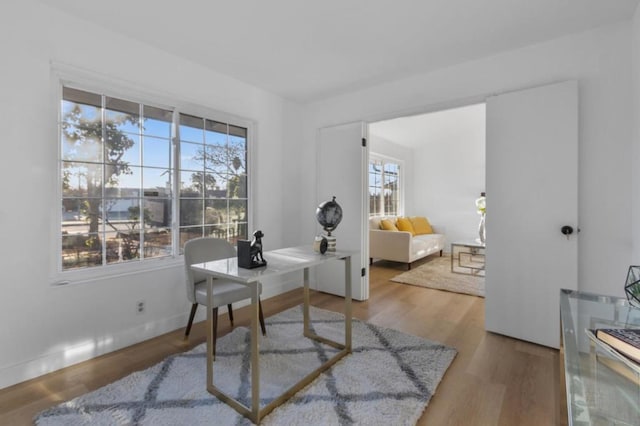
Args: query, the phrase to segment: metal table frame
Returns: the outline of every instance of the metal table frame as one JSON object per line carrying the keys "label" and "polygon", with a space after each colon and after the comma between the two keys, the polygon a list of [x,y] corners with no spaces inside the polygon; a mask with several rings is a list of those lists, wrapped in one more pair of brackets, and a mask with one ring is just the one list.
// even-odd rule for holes
{"label": "metal table frame", "polygon": [[[484,262],[485,254],[484,256],[485,245],[480,243],[458,242],[451,243],[451,272],[461,274],[480,276],[484,276],[485,270]],[[464,263],[461,255],[468,255],[471,262],[474,258],[481,257],[483,265],[482,267],[473,266],[470,262]],[[469,251],[462,251],[460,249],[457,253],[457,267],[464,269],[463,271],[455,270],[455,264],[456,254],[455,249],[456,247],[469,249]],[[483,253],[479,253],[481,249]]]}
{"label": "metal table frame", "polygon": [[[315,252],[309,247],[304,246],[264,252],[264,256],[268,263],[266,267],[251,269],[237,268],[237,257],[192,265],[192,269],[208,274],[207,296],[211,306],[213,279],[217,277],[233,280],[251,287],[251,302],[251,407],[247,407],[215,386],[213,381],[214,361],[212,342],[213,331],[212,309],[208,309],[207,356],[207,390],[256,424],[271,411],[283,403],[346,355],[352,352],[352,340],[351,253],[345,251],[321,254]],[[303,311],[304,318],[303,336],[341,350],[331,358],[307,375],[270,403],[260,409],[259,326],[259,307],[258,307],[260,280],[303,269],[304,300]],[[345,269],[345,343],[339,343],[313,333],[309,327],[311,321],[309,311],[310,302],[309,281],[309,271],[312,267],[332,260],[343,260]]]}

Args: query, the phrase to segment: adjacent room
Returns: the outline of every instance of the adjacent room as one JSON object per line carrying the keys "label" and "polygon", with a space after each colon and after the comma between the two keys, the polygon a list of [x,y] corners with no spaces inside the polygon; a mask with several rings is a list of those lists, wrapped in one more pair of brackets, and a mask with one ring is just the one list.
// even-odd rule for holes
{"label": "adjacent room", "polygon": [[445,2],[324,1],[214,2],[191,0],[170,5],[152,1],[10,0],[0,4],[1,115],[5,137],[0,175],[6,183],[0,218],[3,250],[0,292],[0,424],[23,425],[104,424],[419,424],[529,425],[598,424],[594,419],[640,425],[640,362],[620,341],[640,328],[640,227],[635,219],[640,210],[640,22],[639,0],[500,0]]}

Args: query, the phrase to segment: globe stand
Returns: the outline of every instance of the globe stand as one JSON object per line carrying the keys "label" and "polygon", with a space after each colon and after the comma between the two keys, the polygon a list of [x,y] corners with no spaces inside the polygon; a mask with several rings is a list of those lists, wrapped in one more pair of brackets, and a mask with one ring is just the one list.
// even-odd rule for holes
{"label": "globe stand", "polygon": [[325,237],[327,241],[327,251],[330,252],[335,252],[336,250],[336,237],[332,236],[328,235],[330,236],[325,236]]}

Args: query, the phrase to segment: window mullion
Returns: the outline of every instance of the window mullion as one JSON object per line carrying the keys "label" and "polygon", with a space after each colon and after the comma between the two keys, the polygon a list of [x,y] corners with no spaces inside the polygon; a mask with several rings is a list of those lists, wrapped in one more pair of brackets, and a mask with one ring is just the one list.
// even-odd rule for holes
{"label": "window mullion", "polygon": [[172,204],[172,219],[171,223],[172,235],[172,252],[175,257],[179,254],[180,240],[180,234],[181,230],[179,225],[180,221],[179,215],[180,209],[180,172],[181,168],[180,161],[180,133],[179,128],[180,112],[176,109],[174,109],[172,117],[172,133],[171,137],[174,160],[172,166],[173,177],[172,178],[173,183]]}
{"label": "window mullion", "polygon": [[101,252],[102,256],[102,266],[107,265],[106,217],[106,174],[107,144],[106,121],[106,95],[101,95],[101,127],[102,149],[102,158],[101,160],[102,172],[100,212],[101,220],[101,224],[99,228],[99,234],[102,248]]}
{"label": "window mullion", "polygon": [[145,183],[144,177],[145,175],[145,160],[143,156],[145,141],[143,137],[143,115],[144,111],[142,102],[138,106],[138,131],[139,145],[140,171],[140,189],[138,202],[139,204],[139,215],[138,219],[140,228],[139,233],[139,259],[144,261],[145,255],[144,256],[145,239],[144,218],[146,206],[145,202],[146,202],[144,193]]}

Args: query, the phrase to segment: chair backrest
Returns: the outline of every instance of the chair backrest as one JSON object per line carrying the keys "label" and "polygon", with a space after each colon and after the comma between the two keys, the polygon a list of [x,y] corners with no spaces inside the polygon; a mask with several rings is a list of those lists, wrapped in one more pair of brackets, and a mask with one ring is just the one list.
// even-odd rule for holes
{"label": "chair backrest", "polygon": [[187,298],[191,303],[195,303],[195,284],[206,279],[206,275],[196,271],[192,271],[190,266],[197,263],[227,258],[236,256],[236,252],[232,244],[226,240],[212,237],[203,237],[190,240],[185,243],[184,250],[184,260],[186,276],[186,282]]}

